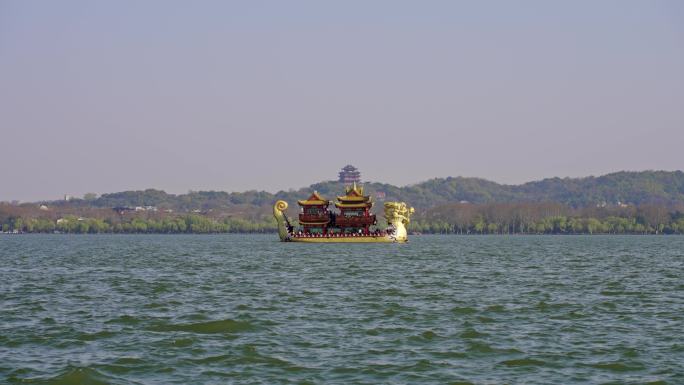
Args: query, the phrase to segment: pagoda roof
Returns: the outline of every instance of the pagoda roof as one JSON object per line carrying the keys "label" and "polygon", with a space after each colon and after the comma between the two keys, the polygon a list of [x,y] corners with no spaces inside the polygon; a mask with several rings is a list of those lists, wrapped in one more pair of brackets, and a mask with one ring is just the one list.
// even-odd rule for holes
{"label": "pagoda roof", "polygon": [[353,196],[341,196],[337,197],[337,199],[342,202],[366,202],[370,200],[370,198],[366,196],[357,197]]}
{"label": "pagoda roof", "polygon": [[314,191],[308,199],[304,200],[300,200],[299,199],[298,204],[304,206],[311,206],[328,205],[330,202],[319,195],[317,191]]}
{"label": "pagoda roof", "polygon": [[369,208],[373,205],[372,204],[371,202],[348,203],[342,202],[337,202],[336,201],[335,206],[339,208]]}
{"label": "pagoda roof", "polygon": [[337,199],[342,202],[365,202],[369,201],[370,197],[363,194],[363,187],[357,185],[355,181],[352,186],[347,186],[345,189],[346,196],[338,196]]}

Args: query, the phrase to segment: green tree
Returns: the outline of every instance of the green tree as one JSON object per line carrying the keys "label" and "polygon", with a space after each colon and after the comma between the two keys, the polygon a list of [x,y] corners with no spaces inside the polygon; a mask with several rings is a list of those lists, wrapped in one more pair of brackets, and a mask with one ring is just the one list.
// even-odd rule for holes
{"label": "green tree", "polygon": [[19,231],[19,232],[23,231],[24,226],[24,222],[22,218],[16,218],[14,221],[13,226],[12,226],[14,231]]}
{"label": "green tree", "polygon": [[481,234],[482,234],[485,229],[486,225],[485,221],[484,221],[483,217],[479,216],[475,218],[475,219],[473,227],[475,231]]}
{"label": "green tree", "polygon": [[588,218],[586,222],[586,228],[590,235],[600,231],[601,227],[601,222],[598,220],[594,218]]}
{"label": "green tree", "polygon": [[578,234],[584,232],[584,225],[583,221],[579,218],[574,218],[574,217],[569,219],[568,224],[568,228],[569,228],[571,232]]}

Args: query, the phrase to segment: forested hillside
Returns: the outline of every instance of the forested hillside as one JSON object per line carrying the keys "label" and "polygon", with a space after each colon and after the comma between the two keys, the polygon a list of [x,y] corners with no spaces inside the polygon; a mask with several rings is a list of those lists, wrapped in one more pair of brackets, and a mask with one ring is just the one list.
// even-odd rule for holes
{"label": "forested hillside", "polygon": [[[621,202],[635,205],[646,204],[657,204],[670,205],[684,202],[684,172],[645,171],[641,172],[619,172],[597,177],[573,178],[551,178],[519,185],[505,185],[477,178],[455,177],[437,178],[413,185],[401,187],[381,183],[369,182],[364,184],[365,190],[373,195],[377,192],[385,193],[385,200],[399,200],[408,202],[415,207],[423,209],[445,204],[463,201],[474,203],[555,202],[577,208],[604,204],[611,205]],[[157,206],[180,210],[227,208],[236,205],[251,205],[256,206],[271,205],[277,198],[293,202],[308,195],[312,190],[316,190],[329,199],[333,199],[343,191],[343,186],[337,182],[322,182],[294,191],[272,193],[261,191],[231,192],[204,191],[178,195],[169,194],[158,190],[130,191],[106,194],[93,201],[84,203],[99,207],[134,206]]]}
{"label": "forested hillside", "polygon": [[[505,185],[477,178],[453,177],[432,179],[418,184],[402,187],[373,182],[364,183],[365,191],[376,201],[404,201],[417,209],[410,230],[420,232],[461,233],[684,233],[684,172],[645,171],[641,172],[620,172],[597,177],[573,178],[551,178],[519,185]],[[90,194],[83,199],[18,204],[0,203],[0,224],[3,232],[205,232],[275,232],[276,226],[271,213],[273,203],[280,198],[290,203],[290,215],[296,219],[296,200],[306,198],[314,189],[331,201],[344,192],[344,186],[338,182],[321,182],[302,189],[272,193],[261,191],[236,192],[202,191],[175,195],[160,190],[128,191],[105,194],[97,198]],[[382,204],[375,204],[374,212],[382,212]]]}

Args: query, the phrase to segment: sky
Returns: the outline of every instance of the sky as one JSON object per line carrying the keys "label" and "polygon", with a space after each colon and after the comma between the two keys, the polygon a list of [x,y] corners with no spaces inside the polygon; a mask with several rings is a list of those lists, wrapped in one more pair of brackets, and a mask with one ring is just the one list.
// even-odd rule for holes
{"label": "sky", "polygon": [[599,175],[620,170],[684,169],[684,2],[680,1],[306,1],[48,1],[0,0],[0,201],[57,199],[62,196],[151,188],[182,194],[190,190],[285,190],[335,178],[340,168],[349,163],[359,167],[363,179],[405,186],[435,177],[475,176],[511,185],[547,177]]}

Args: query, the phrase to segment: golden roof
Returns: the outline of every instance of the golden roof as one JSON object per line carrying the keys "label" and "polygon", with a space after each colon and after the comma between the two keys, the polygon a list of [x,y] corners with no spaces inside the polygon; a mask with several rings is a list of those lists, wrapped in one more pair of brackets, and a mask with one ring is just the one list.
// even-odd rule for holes
{"label": "golden roof", "polygon": [[339,196],[336,198],[340,201],[347,202],[364,202],[369,200],[369,197],[365,197],[363,196],[359,197],[353,196]]}
{"label": "golden roof", "polygon": [[335,206],[339,208],[366,208],[366,207],[370,208],[373,204],[370,202],[349,203],[340,202],[337,202],[336,201]]}
{"label": "golden roof", "polygon": [[337,197],[338,200],[344,202],[366,202],[370,199],[368,196],[364,196],[363,193],[364,191],[362,186],[357,186],[355,181],[352,186],[345,187],[345,191],[346,195]]}
{"label": "golden roof", "polygon": [[299,205],[305,206],[310,205],[328,205],[330,202],[326,200],[319,195],[317,191],[314,191],[308,199],[304,200],[300,200],[298,201]]}

